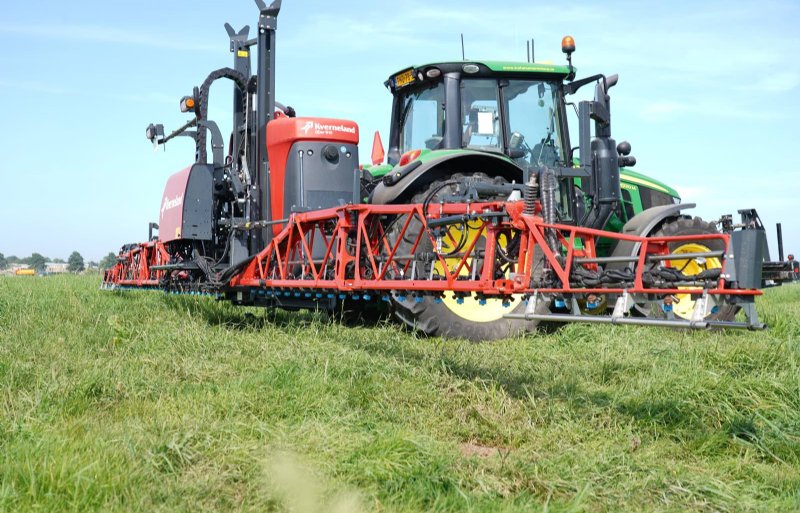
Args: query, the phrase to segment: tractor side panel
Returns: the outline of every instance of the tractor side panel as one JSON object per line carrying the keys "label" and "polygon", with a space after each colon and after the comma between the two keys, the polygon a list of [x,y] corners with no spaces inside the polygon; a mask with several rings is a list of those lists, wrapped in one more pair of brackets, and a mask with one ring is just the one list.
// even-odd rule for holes
{"label": "tractor side panel", "polygon": [[[321,209],[359,202],[360,182],[357,151],[357,146],[353,144],[305,141],[300,141],[291,146],[286,167],[286,174],[283,193],[283,217],[288,219],[293,212]],[[320,258],[325,254],[326,242],[318,233],[313,240],[309,240],[314,258]]]}
{"label": "tractor side panel", "polygon": [[[267,140],[270,163],[270,179],[272,214],[273,219],[287,218],[294,211],[338,206],[341,202],[352,203],[361,184],[357,181],[358,161],[358,127],[353,121],[319,118],[280,118],[268,123]],[[282,226],[275,225],[274,234],[279,233]]]}
{"label": "tractor side panel", "polygon": [[306,141],[301,141],[294,144],[289,153],[286,168],[283,196],[284,201],[282,216],[286,218],[294,211],[302,211],[310,209],[320,209],[337,206],[342,203],[353,203],[356,197],[356,187],[360,182],[356,182],[358,166],[357,146],[352,144]]}
{"label": "tractor side panel", "polygon": [[195,164],[192,168],[188,180],[183,208],[182,227],[182,239],[212,240],[213,213],[213,200],[212,196],[213,180],[213,166],[201,164]]}
{"label": "tractor side panel", "polygon": [[196,164],[174,174],[168,179],[162,198],[162,203],[159,221],[159,241],[166,242],[182,239],[210,240],[212,235],[212,191],[213,181],[211,167],[207,165]]}
{"label": "tractor side panel", "polygon": [[170,176],[167,181],[162,198],[159,222],[159,240],[162,242],[168,242],[182,238],[183,214],[183,204],[185,199],[186,189],[192,167],[188,167]]}

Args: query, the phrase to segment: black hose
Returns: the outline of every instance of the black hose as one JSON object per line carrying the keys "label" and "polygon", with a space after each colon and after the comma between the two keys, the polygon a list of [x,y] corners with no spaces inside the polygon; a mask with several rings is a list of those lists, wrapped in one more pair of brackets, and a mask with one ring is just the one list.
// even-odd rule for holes
{"label": "black hose", "polygon": [[[556,193],[558,186],[557,179],[553,170],[545,166],[542,170],[541,175],[541,185],[540,189],[543,219],[546,224],[555,224],[557,212]],[[548,244],[553,252],[558,253],[560,248],[554,229],[546,228],[546,235]]]}
{"label": "black hose", "polygon": [[[197,100],[197,118],[203,120],[207,119],[208,111],[208,99],[211,85],[217,80],[221,78],[227,78],[235,82],[242,92],[243,99],[247,95],[249,79],[241,73],[231,68],[225,67],[212,72],[208,76],[199,88],[199,94]],[[206,130],[200,127],[197,132],[197,137],[196,141],[198,158],[197,159],[199,163],[205,163],[207,159],[207,152],[206,143],[207,139]]]}

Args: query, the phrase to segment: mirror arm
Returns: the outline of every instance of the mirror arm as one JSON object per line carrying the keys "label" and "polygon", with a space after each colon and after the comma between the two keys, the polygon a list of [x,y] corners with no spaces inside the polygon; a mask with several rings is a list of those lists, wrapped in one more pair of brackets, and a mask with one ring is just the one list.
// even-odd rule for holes
{"label": "mirror arm", "polygon": [[605,76],[602,74],[599,74],[581,79],[570,83],[564,86],[564,90],[565,94],[573,94],[585,85],[601,79],[605,80]]}

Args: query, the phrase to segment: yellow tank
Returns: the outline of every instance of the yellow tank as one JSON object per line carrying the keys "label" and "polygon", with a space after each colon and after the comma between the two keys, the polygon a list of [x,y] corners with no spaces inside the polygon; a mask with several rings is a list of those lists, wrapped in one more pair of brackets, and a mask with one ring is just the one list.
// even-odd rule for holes
{"label": "yellow tank", "polygon": [[36,275],[36,271],[33,269],[19,269],[14,272],[18,276],[32,276]]}

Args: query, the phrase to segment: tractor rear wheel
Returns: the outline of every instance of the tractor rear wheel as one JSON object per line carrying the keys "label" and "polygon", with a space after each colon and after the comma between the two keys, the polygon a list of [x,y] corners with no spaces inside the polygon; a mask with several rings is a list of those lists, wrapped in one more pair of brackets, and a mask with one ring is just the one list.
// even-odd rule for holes
{"label": "tractor rear wheel", "polygon": [[[663,237],[710,234],[715,234],[719,233],[714,223],[705,221],[698,217],[691,218],[683,217],[662,225],[660,229],[651,235],[658,237]],[[719,239],[713,239],[702,241],[681,241],[670,243],[669,248],[670,253],[680,254],[687,253],[699,253],[722,250],[726,249],[723,241]],[[694,276],[707,269],[719,269],[723,263],[716,257],[710,258],[688,258],[684,260],[672,260],[670,265],[688,276]],[[676,294],[673,299],[672,312],[676,318],[690,320],[695,307],[695,303],[690,294]],[[740,307],[732,305],[721,305],[712,313],[707,316],[705,320],[733,321]],[[660,305],[651,304],[644,306],[636,306],[638,312],[650,317],[663,318],[665,314]]]}
{"label": "tractor rear wheel", "polygon": [[[449,338],[464,338],[475,342],[493,340],[517,335],[536,329],[537,321],[503,318],[507,313],[523,314],[527,306],[521,295],[517,295],[504,305],[502,299],[487,299],[483,303],[471,295],[458,300],[448,292],[443,299],[437,299],[429,296],[417,297],[407,294],[394,293],[391,298],[395,316],[407,325],[431,336],[441,336]],[[427,185],[411,198],[411,203],[422,203],[427,199],[434,204],[439,197],[456,193],[456,183],[463,183],[465,175],[456,174]],[[397,254],[406,254],[410,252],[422,227],[421,223],[415,220],[410,223]],[[467,224],[466,234],[452,230],[457,240],[445,241],[443,249],[446,251],[461,241],[460,237],[480,237],[478,230],[471,230]],[[428,237],[423,236],[415,253],[433,252],[434,248]],[[503,178],[491,178],[481,172],[469,175],[493,183],[507,183]],[[390,237],[394,242],[400,235],[400,222],[390,230]],[[536,313],[549,313],[549,306],[542,302]],[[502,247],[510,242],[501,237],[497,244]],[[476,248],[482,248],[482,241],[478,241]],[[433,199],[428,197],[435,192]],[[462,273],[469,272],[463,268]],[[460,261],[455,258],[453,263]]]}

